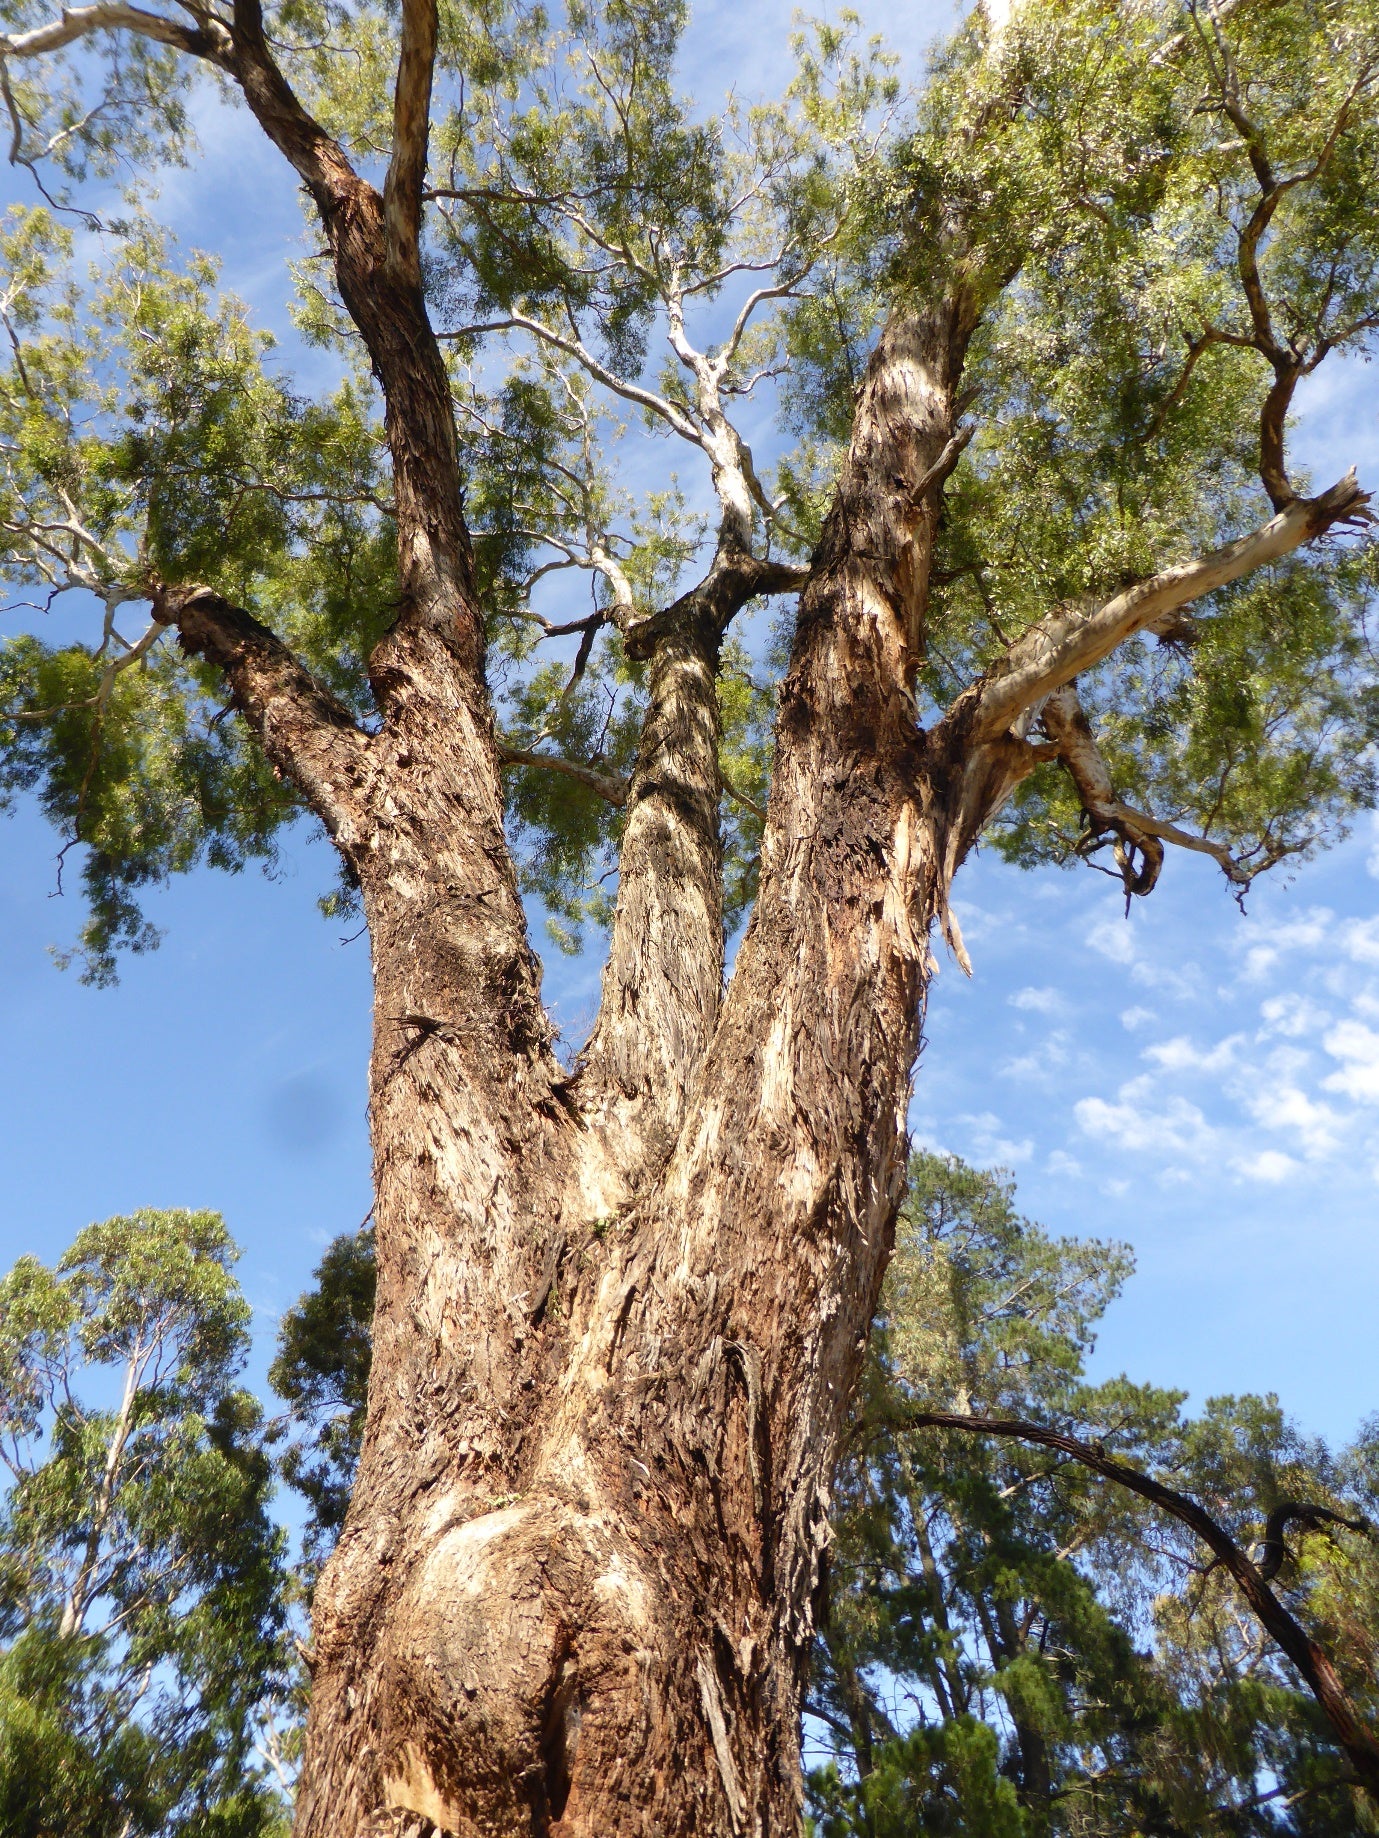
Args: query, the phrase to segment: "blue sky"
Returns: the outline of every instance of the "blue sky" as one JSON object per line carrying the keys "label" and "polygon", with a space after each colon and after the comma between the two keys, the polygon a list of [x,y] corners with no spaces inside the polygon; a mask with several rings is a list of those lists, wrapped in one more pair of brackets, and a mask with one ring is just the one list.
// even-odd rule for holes
{"label": "blue sky", "polygon": [[[1379,833],[1366,821],[1348,843],[1283,881],[1259,885],[1242,918],[1210,863],[1172,855],[1159,890],[1127,919],[1112,883],[1088,871],[1021,873],[984,854],[963,869],[956,895],[975,976],[945,961],[932,993],[912,1118],[916,1139],[1015,1171],[1024,1209],[1056,1231],[1129,1239],[1140,1269],[1106,1321],[1095,1369],[1189,1387],[1197,1403],[1213,1392],[1274,1389],[1306,1428],[1342,1440],[1379,1404],[1379,1234]],[[26,809],[0,827],[0,991],[9,1050],[0,1060],[0,1262],[29,1249],[53,1258],[86,1221],[145,1204],[218,1207],[246,1250],[241,1271],[256,1312],[259,1371],[270,1353],[278,1315],[301,1290],[326,1241],[360,1223],[370,1205],[364,1076],[368,1042],[368,944],[321,920],[314,903],[333,878],[324,845],[294,835],[279,880],[199,873],[150,898],[149,913],[168,933],[161,951],[126,963],[118,989],[91,991],[54,967],[46,947],[69,940],[80,922],[74,901],[54,898],[56,838]],[[303,249],[292,179],[245,118],[215,105],[204,115],[204,166],[162,176],[163,209],[186,239],[224,255],[227,281],[278,334],[298,378],[308,384],[325,360],[292,349],[283,264]],[[689,86],[707,103],[730,81],[746,96],[775,86],[785,65],[789,6],[702,7],[686,63]],[[1316,380],[1296,445],[1321,484],[1357,463],[1365,483],[1379,487],[1379,399],[1370,372],[1357,366]],[[546,993],[574,1039],[596,1000],[598,962],[549,957]],[[942,14],[913,8],[902,15],[911,65]]]}

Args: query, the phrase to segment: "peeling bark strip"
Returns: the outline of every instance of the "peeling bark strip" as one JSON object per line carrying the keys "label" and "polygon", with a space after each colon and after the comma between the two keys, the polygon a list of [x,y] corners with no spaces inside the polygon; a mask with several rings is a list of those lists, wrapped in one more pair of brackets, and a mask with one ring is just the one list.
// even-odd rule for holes
{"label": "peeling bark strip", "polygon": [[[438,16],[435,0],[403,0],[391,146],[381,195],[302,106],[275,61],[257,0],[235,0],[231,18],[184,0],[185,21],[105,2],[0,40],[0,64],[43,55],[100,31],[131,32],[212,64],[231,81],[314,200],[343,299],[383,390],[398,546],[398,617],[367,663],[381,721],[368,735],[266,627],[203,586],[159,584],[154,616],[221,672],[266,756],[325,822],[359,881],[372,939],[376,997],[370,1091],[378,1286],[367,1430],[349,1519],[315,1596],[312,1709],[296,1819],[297,1838],[383,1838],[420,1818],[459,1838],[785,1838],[801,1825],[800,1709],[823,1561],[834,1458],[887,1260],[905,1171],[905,1122],[936,923],[965,963],[949,902],[952,879],[983,826],[1040,759],[1062,760],[1093,822],[1114,833],[1152,879],[1162,841],[1215,848],[1119,801],[1073,683],[1136,631],[1177,631],[1198,598],[1368,512],[1354,474],[1308,502],[1292,497],[1280,448],[1290,379],[1283,352],[1260,432],[1263,476],[1278,513],[1258,531],[1110,596],[1048,611],[924,732],[915,716],[942,486],[964,449],[962,370],[982,304],[957,215],[936,228],[912,297],[884,326],[862,381],[836,494],[808,570],[781,567],[759,541],[775,515],[725,407],[729,363],[756,303],[790,288],[758,288],[714,357],[688,343],[678,270],[663,294],[672,347],[693,387],[674,401],[612,374],[579,339],[518,312],[500,324],[541,340],[704,452],[722,513],[705,579],[672,606],[643,614],[597,530],[582,561],[608,580],[627,653],[647,662],[648,713],[628,784],[576,763],[513,753],[494,733],[448,376],[421,291],[420,238]],[[504,833],[500,766],[518,761],[569,773],[625,810],[618,903],[598,1023],[573,1073],[557,1062]],[[729,622],[754,594],[800,593],[761,852],[759,898],[724,993],[717,659]],[[1265,1578],[1242,1558],[1231,1573],[1316,1689],[1330,1691],[1322,1660],[1289,1631]]]}

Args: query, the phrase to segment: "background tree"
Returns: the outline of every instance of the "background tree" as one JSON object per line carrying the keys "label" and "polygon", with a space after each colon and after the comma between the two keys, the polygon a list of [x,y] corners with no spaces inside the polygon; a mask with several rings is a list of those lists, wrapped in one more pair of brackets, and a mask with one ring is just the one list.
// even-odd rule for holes
{"label": "background tree", "polygon": [[187,1838],[257,1838],[286,1829],[285,1802],[254,1752],[261,1714],[286,1680],[284,1538],[269,1513],[273,1471],[262,1446],[260,1406],[237,1382],[248,1346],[249,1309],[230,1270],[237,1252],[217,1214],[144,1211],[85,1229],[53,1270],[24,1257],[0,1284],[0,1453],[10,1474],[0,1517],[0,1823],[19,1838],[137,1838],[138,1834],[185,1834]]}
{"label": "background tree", "polygon": [[334,1240],[315,1271],[315,1283],[282,1318],[276,1357],[269,1369],[269,1385],[288,1406],[287,1418],[274,1423],[269,1434],[287,1443],[277,1459],[284,1480],[301,1495],[307,1506],[302,1555],[304,1576],[311,1581],[335,1542],[344,1523],[363,1438],[376,1285],[374,1233],[366,1228]]}
{"label": "background tree", "polygon": [[[1361,1522],[1373,1505],[1371,1433],[1340,1457],[1298,1435],[1271,1398],[1215,1398],[1199,1419],[1182,1417],[1183,1395],[1115,1380],[1088,1385],[1082,1367],[1097,1322],[1130,1270],[1125,1246],[1050,1237],[1016,1212],[1009,1181],[932,1155],[917,1156],[863,1385],[861,1410],[841,1466],[828,1610],[811,1703],[828,1760],[810,1775],[811,1805],[824,1838],[926,1831],[1077,1834],[1348,1833],[1375,1830],[1379,1808],[1361,1792],[1331,1727],[1225,1573],[1181,1524],[1059,1453],[911,1426],[916,1406],[1064,1426],[1206,1506],[1272,1571],[1260,1541],[1280,1502],[1307,1500]],[[1379,1723],[1374,1539],[1322,1524],[1278,1550],[1278,1582],[1293,1611],[1337,1661],[1372,1727]]]}
{"label": "background tree", "polygon": [[[818,30],[783,101],[703,121],[674,91],[679,7],[345,6],[94,5],[57,15],[19,0],[0,46],[15,157],[63,188],[184,153],[197,71],[224,83],[299,176],[321,247],[298,286],[303,326],[341,354],[342,387],[306,404],[269,367],[241,312],[136,209],[104,234],[89,288],[56,212],[20,212],[6,241],[5,559],[21,594],[77,595],[92,622],[78,643],[21,635],[5,655],[6,788],[31,791],[83,851],[89,972],[149,940],[137,890],[201,858],[239,867],[305,808],[332,836],[370,927],[376,998],[371,1094],[378,1282],[369,1416],[347,1524],[315,1594],[313,1711],[297,1821],[303,1834],[373,1834],[421,1816],[450,1831],[788,1831],[799,1816],[798,1717],[828,1525],[830,1477],[904,1186],[903,1131],[935,926],[964,959],[948,896],[964,855],[992,826],[1017,860],[1110,851],[1128,896],[1151,889],[1169,844],[1212,855],[1233,887],[1333,836],[1373,794],[1365,605],[1373,556],[1343,535],[1369,515],[1353,473],[1319,492],[1289,471],[1284,432],[1299,381],[1375,332],[1376,22],[1368,0],[1232,8],[1029,4],[974,13],[912,103],[845,32]],[[602,1008],[575,1063],[557,1058],[519,899],[518,862],[568,933],[589,917],[610,923]],[[641,501],[618,490],[616,414],[639,413],[709,474],[710,527],[683,513],[669,468]],[[773,381],[800,449],[768,480],[743,434],[742,399]],[[774,649],[732,624],[764,596],[798,596]],[[588,608],[562,618],[542,590],[567,575],[592,583]],[[723,926],[752,908],[725,992]]]}

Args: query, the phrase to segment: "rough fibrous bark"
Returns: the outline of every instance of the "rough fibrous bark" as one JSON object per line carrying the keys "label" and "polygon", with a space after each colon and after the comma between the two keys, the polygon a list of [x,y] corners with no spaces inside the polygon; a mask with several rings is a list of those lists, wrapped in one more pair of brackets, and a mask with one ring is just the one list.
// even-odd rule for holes
{"label": "rough fibrous bark", "polygon": [[[311,1729],[297,1816],[301,1838],[384,1833],[419,1815],[450,1834],[794,1833],[800,1821],[799,1712],[828,1531],[832,1463],[888,1254],[905,1165],[905,1120],[935,922],[948,929],[948,885],[983,822],[1046,750],[995,726],[1010,687],[997,672],[926,733],[917,725],[912,686],[922,644],[939,481],[961,442],[957,398],[970,312],[961,297],[893,320],[868,367],[836,502],[804,586],[780,716],[757,904],[724,994],[715,657],[728,619],[765,577],[728,542],[701,587],[628,637],[649,658],[647,723],[629,787],[620,892],[600,1018],[584,1057],[568,1074],[555,1059],[502,829],[499,748],[473,654],[474,610],[450,480],[455,452],[393,409],[405,608],[370,665],[387,719],[366,737],[256,622],[203,592],[168,594],[164,613],[191,647],[223,667],[265,747],[319,809],[338,805],[333,831],[359,879],[370,924],[376,987],[371,1093],[379,1286],[368,1426],[351,1514],[316,1596]],[[1103,624],[1161,617],[1177,578],[1124,604],[1051,615],[1048,631],[1009,661],[1053,702]],[[407,369],[381,327],[379,366]],[[1330,495],[1337,515],[1356,502],[1350,485]],[[1286,512],[1295,541],[1312,511]]]}
{"label": "rough fibrous bark", "polygon": [[629,792],[623,882],[601,1021],[583,1063],[566,1082],[538,1030],[520,1036],[497,990],[476,1009],[471,958],[507,870],[497,859],[480,889],[462,840],[473,824],[449,781],[427,791],[442,746],[439,722],[359,865],[374,940],[378,1001],[372,1108],[378,1170],[379,1303],[368,1431],[352,1515],[318,1596],[311,1754],[300,1816],[303,1833],[358,1831],[405,1808],[451,1831],[786,1832],[799,1824],[798,1710],[823,1555],[833,1454],[883,1270],[904,1170],[904,1121],[928,958],[928,922],[943,902],[960,778],[917,728],[909,686],[925,588],[923,479],[952,438],[962,327],[939,315],[895,325],[872,364],[845,486],[805,597],[787,683],[757,909],[722,1005],[713,608],[693,597],[655,641],[646,736]]}
{"label": "rough fibrous bark", "polygon": [[[962,958],[947,899],[953,875],[993,811],[1051,749],[1079,775],[1091,813],[1132,824],[1077,724],[1073,680],[1137,630],[1163,628],[1192,600],[1365,511],[1353,477],[1308,502],[1275,491],[1278,514],[1256,534],[1099,601],[1054,608],[925,731],[915,703],[943,481],[963,449],[961,372],[979,304],[961,277],[893,315],[867,366],[832,510],[808,570],[783,569],[752,552],[762,490],[719,402],[722,369],[671,336],[697,380],[697,416],[629,387],[709,455],[723,515],[713,566],[694,592],[648,619],[617,612],[629,654],[647,659],[648,712],[631,781],[597,787],[625,806],[619,897],[599,1020],[574,1069],[557,1061],[504,834],[499,743],[488,698],[449,379],[423,300],[418,241],[437,15],[433,0],[403,0],[392,156],[381,195],[301,106],[275,64],[255,0],[237,0],[231,22],[189,3],[185,26],[119,3],[77,9],[52,27],[0,41],[0,58],[35,56],[97,29],[138,31],[223,70],[307,188],[324,228],[340,291],[383,390],[398,539],[398,616],[368,662],[380,726],[367,734],[260,623],[203,587],[159,585],[154,614],[223,674],[267,756],[325,822],[362,890],[376,981],[371,1087],[378,1295],[367,1430],[349,1519],[316,1593],[311,1718],[296,1821],[299,1838],[365,1838],[425,1821],[462,1838],[557,1832],[568,1838],[760,1838],[799,1830],[801,1693],[826,1549],[831,1468],[888,1256],[905,1167],[905,1120],[936,924]],[[800,589],[753,916],[724,992],[716,664],[727,623],[755,593]],[[1026,737],[1042,707],[1049,743]]]}

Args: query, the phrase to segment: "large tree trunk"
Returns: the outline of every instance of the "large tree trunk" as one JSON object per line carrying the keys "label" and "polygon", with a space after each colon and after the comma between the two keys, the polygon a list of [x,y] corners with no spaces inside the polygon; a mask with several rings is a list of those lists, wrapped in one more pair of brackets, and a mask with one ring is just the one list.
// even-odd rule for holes
{"label": "large tree trunk", "polygon": [[400,1828],[415,1813],[453,1834],[785,1834],[800,1828],[799,1714],[828,1525],[830,1475],[888,1253],[905,1164],[905,1118],[928,962],[928,932],[966,839],[962,777],[917,728],[911,691],[934,514],[923,481],[950,442],[962,327],[940,315],[893,326],[872,363],[844,485],[805,595],[782,708],[759,900],[720,1007],[713,635],[692,617],[670,622],[653,659],[646,741],[631,791],[620,901],[602,1016],[585,1063],[566,1076],[552,1056],[497,823],[501,805],[480,707],[456,722],[457,657],[422,625],[392,641],[400,691],[374,754],[376,827],[355,852],[370,922],[377,988],[372,1085],[379,1293],[368,1429],[349,1523],[317,1593],[311,1732],[297,1824],[301,1838],[346,1838]]}

